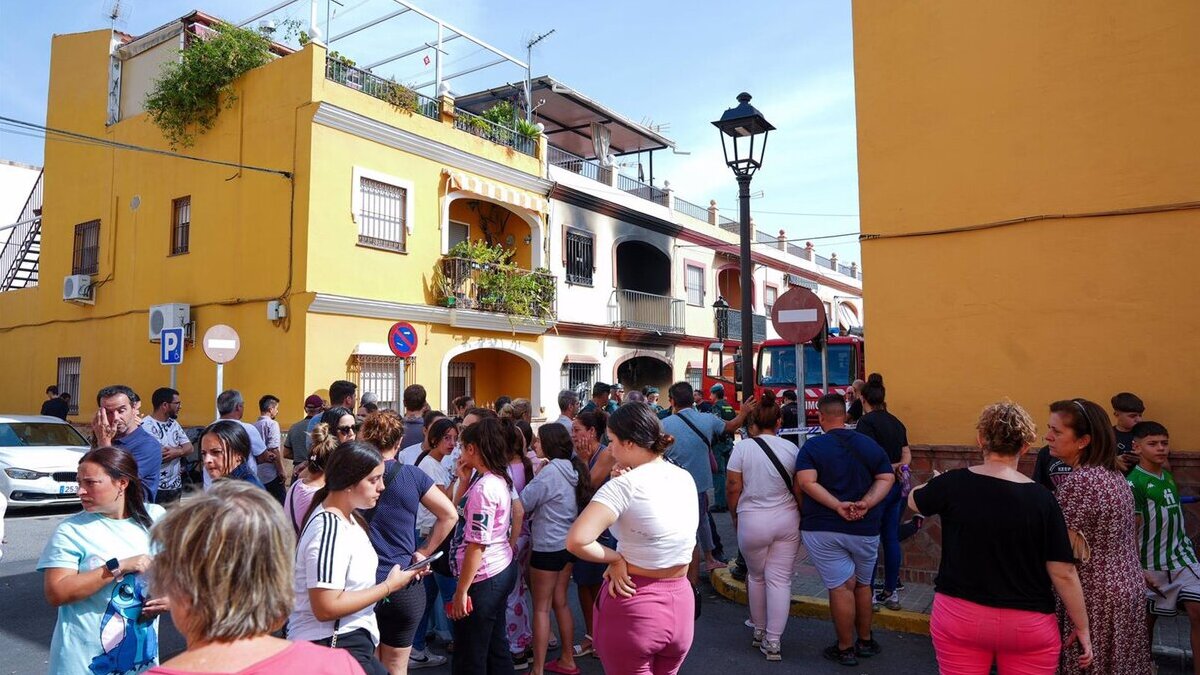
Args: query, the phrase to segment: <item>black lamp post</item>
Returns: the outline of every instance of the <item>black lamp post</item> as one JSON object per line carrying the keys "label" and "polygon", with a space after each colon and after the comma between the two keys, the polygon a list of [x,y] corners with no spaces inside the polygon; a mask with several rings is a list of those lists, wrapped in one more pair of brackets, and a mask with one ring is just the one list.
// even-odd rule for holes
{"label": "black lamp post", "polygon": [[[775,128],[750,104],[751,96],[744,92],[738,95],[738,106],[726,110],[721,119],[713,123],[720,131],[726,163],[734,172],[739,188],[740,228],[741,341],[742,359],[742,401],[753,396],[755,387],[752,299],[751,254],[750,246],[753,239],[750,222],[750,185],[753,174],[761,167],[768,133]],[[757,149],[755,141],[760,135],[762,140]]]}
{"label": "black lamp post", "polygon": [[729,305],[724,298],[719,296],[713,305],[715,320],[716,335],[718,342],[724,342],[728,336],[728,313]]}

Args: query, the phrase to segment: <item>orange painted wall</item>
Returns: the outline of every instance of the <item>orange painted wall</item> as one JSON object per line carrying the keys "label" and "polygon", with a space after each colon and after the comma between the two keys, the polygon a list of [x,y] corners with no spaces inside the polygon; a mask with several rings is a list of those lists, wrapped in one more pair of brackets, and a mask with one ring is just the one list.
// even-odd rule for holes
{"label": "orange painted wall", "polygon": [[889,3],[858,1],[853,5],[861,231],[884,236],[863,242],[870,370],[884,373],[891,407],[908,425],[913,443],[973,443],[975,417],[982,406],[1006,395],[1028,407],[1043,431],[1050,401],[1079,395],[1103,403],[1122,389],[1138,393],[1147,403],[1147,417],[1167,424],[1174,448],[1200,450],[1200,421],[1195,416],[1194,384],[1200,373],[1200,274],[1200,209],[1093,218],[1047,219],[973,232],[902,238],[894,235],[967,226],[1038,215],[1099,212],[1200,201],[1200,3],[1182,0],[971,3],[953,0]]}
{"label": "orange painted wall", "polygon": [[529,364],[519,356],[511,353],[492,349],[481,349],[464,353],[452,359],[451,363],[474,363],[475,384],[473,394],[478,405],[488,406],[502,395],[512,398],[529,398],[531,394],[531,372]]}

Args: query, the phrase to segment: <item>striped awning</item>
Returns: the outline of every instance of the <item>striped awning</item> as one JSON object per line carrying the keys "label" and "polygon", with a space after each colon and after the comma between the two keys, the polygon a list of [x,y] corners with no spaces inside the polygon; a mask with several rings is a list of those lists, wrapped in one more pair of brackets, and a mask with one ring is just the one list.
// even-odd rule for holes
{"label": "striped awning", "polygon": [[544,198],[497,183],[476,177],[466,173],[449,169],[443,169],[443,174],[448,176],[450,189],[468,191],[489,199],[521,208],[536,213],[544,213],[547,209],[547,203]]}

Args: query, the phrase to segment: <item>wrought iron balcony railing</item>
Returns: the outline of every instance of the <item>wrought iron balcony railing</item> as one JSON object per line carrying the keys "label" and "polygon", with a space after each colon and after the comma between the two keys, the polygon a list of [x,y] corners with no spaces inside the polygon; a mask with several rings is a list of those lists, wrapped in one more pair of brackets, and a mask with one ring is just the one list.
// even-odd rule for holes
{"label": "wrought iron balcony railing", "polygon": [[681,334],[685,332],[685,302],[679,299],[626,289],[615,289],[608,304],[610,324],[616,327],[629,328],[666,333],[674,333]]}
{"label": "wrought iron balcony railing", "polygon": [[553,320],[556,315],[556,280],[554,276],[542,271],[532,271],[513,266],[479,262],[460,257],[444,257],[441,261],[441,277],[435,285],[438,302],[449,307],[500,313],[543,320]]}

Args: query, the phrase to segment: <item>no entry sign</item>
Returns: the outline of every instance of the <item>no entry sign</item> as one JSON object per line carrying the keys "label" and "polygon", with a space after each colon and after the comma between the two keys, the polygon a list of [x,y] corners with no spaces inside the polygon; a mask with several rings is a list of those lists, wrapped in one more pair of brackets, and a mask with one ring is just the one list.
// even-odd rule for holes
{"label": "no entry sign", "polygon": [[796,285],[780,296],[772,309],[772,322],[776,331],[783,339],[795,344],[804,344],[817,337],[827,324],[824,305],[812,291]]}
{"label": "no entry sign", "polygon": [[388,346],[397,357],[406,358],[414,355],[417,349],[417,332],[413,325],[407,322],[397,322],[389,329],[388,338]]}

